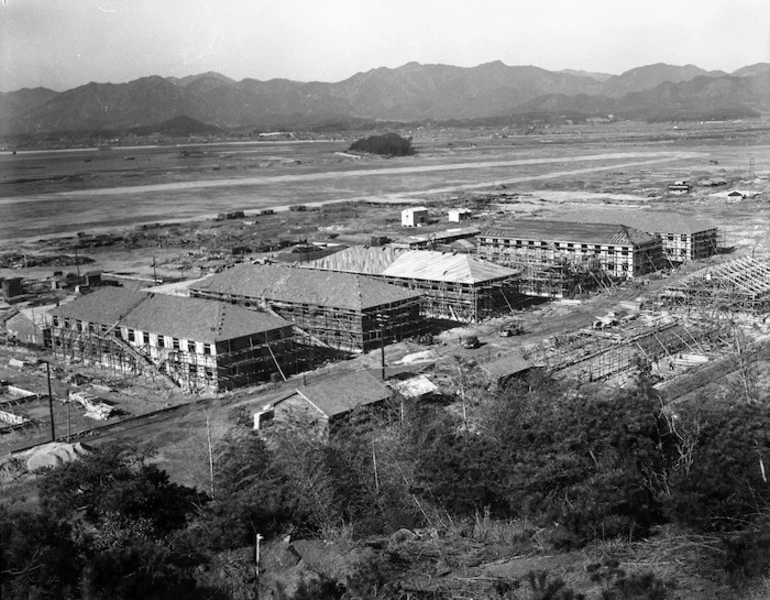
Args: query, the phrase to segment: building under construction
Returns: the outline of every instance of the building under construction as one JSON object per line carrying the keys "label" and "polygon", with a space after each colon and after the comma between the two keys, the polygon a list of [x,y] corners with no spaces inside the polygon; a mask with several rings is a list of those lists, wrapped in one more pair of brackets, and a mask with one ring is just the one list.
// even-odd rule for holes
{"label": "building under construction", "polygon": [[699,270],[684,277],[676,283],[666,287],[660,294],[660,298],[671,307],[695,308],[712,310],[716,314],[723,312],[746,312],[754,314],[762,314],[770,311],[770,265],[747,256],[743,256]]}
{"label": "building under construction", "polygon": [[480,257],[521,270],[521,290],[524,294],[547,297],[567,297],[604,285],[608,281],[634,278],[659,269],[663,262],[662,242],[660,237],[625,225],[591,223],[587,224],[550,220],[517,219],[502,227],[485,230],[478,238],[478,253]]}
{"label": "building under construction", "polygon": [[159,295],[111,287],[102,289],[51,310],[52,325],[45,333],[46,345],[65,358],[100,364],[119,373],[163,378],[188,392],[209,391],[215,392],[269,380],[276,374],[283,376],[287,366],[293,365],[295,348],[293,326],[288,322],[275,316],[257,313],[224,303],[175,296]]}
{"label": "building under construction", "polygon": [[401,250],[389,247],[353,247],[317,261],[303,264],[302,268],[371,275],[384,282],[406,288],[422,297],[422,315],[464,322],[478,322],[489,317],[512,312],[519,301],[519,271],[475,258],[466,254],[460,254],[415,250]]}
{"label": "building under construction", "polygon": [[630,317],[615,319],[611,324],[579,330],[524,349],[523,358],[560,379],[571,379],[583,382],[597,382],[632,371],[644,362],[650,365],[664,363],[667,369],[674,369],[674,364],[682,362],[682,353],[705,354],[715,331],[709,327],[686,325],[684,321],[668,315],[630,315]]}
{"label": "building under construction", "polygon": [[705,259],[718,253],[720,248],[725,246],[721,230],[712,223],[691,217],[670,212],[653,212],[645,210],[638,210],[603,208],[595,208],[560,214],[556,219],[576,223],[617,223],[652,234],[660,235],[662,242],[664,263],[673,265],[690,261]]}
{"label": "building under construction", "polygon": [[420,298],[419,294],[371,278],[345,273],[333,273],[270,265],[241,264],[197,283],[190,288],[191,295],[201,298],[214,299],[276,314],[294,323],[302,340],[336,349],[367,351],[385,342],[398,341],[419,333],[424,324],[420,316]]}

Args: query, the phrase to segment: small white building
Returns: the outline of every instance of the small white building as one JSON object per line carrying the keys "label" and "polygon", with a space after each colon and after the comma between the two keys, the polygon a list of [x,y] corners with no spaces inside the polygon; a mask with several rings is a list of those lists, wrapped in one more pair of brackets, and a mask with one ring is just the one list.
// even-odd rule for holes
{"label": "small white building", "polygon": [[428,222],[428,209],[424,207],[410,207],[401,211],[401,221],[402,227],[418,227]]}
{"label": "small white building", "polygon": [[472,215],[472,210],[465,208],[461,208],[459,209],[453,209],[449,210],[448,215],[448,222],[460,222],[471,219]]}
{"label": "small white building", "polygon": [[691,193],[691,186],[688,181],[676,181],[675,183],[668,185],[668,190],[671,195],[683,195]]}

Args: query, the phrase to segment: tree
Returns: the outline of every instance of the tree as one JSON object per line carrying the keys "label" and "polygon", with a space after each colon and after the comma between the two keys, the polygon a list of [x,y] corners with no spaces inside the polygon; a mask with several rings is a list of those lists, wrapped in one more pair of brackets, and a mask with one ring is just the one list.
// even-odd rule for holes
{"label": "tree", "polygon": [[164,535],[183,526],[199,504],[205,501],[205,497],[194,490],[171,482],[166,472],[147,462],[147,455],[121,444],[108,444],[95,450],[77,461],[69,462],[48,471],[42,478],[39,484],[41,505],[46,512],[60,519],[68,519],[77,513],[83,515],[91,524],[98,525],[105,520],[143,522],[153,529],[152,534]]}
{"label": "tree", "polygon": [[0,556],[0,594],[4,599],[51,598],[73,598],[77,596],[79,575],[82,564],[77,547],[71,536],[72,530],[68,524],[57,521],[47,514],[12,513],[0,506],[0,538],[2,545]]}
{"label": "tree", "polygon": [[410,156],[416,154],[411,144],[411,138],[404,138],[395,133],[388,133],[381,135],[376,135],[355,141],[350,147],[348,151],[357,152],[363,152],[377,154],[387,156]]}
{"label": "tree", "polygon": [[95,449],[89,456],[51,469],[39,481],[40,514],[15,514],[11,520],[5,515],[1,516],[3,547],[2,559],[3,597],[24,598],[36,597],[105,599],[214,597],[211,590],[200,589],[195,582],[195,567],[204,563],[206,558],[183,536],[190,517],[206,499],[194,490],[170,482],[167,473],[146,462],[147,456],[124,445],[114,444]]}
{"label": "tree", "polygon": [[770,409],[762,405],[751,405],[739,402],[731,406],[714,409],[699,409],[682,406],[677,415],[677,426],[681,431],[689,423],[695,423],[697,438],[691,445],[687,460],[674,466],[670,479],[670,494],[666,499],[667,511],[671,517],[708,531],[719,530],[726,531],[742,529],[755,523],[765,521],[770,510],[770,486],[767,470],[770,463]]}

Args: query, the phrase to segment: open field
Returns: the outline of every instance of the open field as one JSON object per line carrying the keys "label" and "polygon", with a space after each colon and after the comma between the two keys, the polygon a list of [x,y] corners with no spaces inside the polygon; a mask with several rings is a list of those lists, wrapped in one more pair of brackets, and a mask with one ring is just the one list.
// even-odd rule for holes
{"label": "open field", "polygon": [[618,128],[564,128],[539,135],[511,135],[503,139],[488,132],[415,132],[416,157],[386,159],[373,157],[356,160],[338,154],[347,148],[349,141],[220,143],[177,146],[116,147],[110,150],[52,151],[0,155],[0,241],[171,220],[201,219],[226,211],[350,200],[415,201],[432,194],[453,195],[460,191],[491,189],[504,185],[515,190],[564,189],[589,193],[605,191],[659,195],[673,179],[723,175],[728,169],[746,174],[749,158],[754,158],[756,173],[767,167],[768,146],[763,146],[765,131],[733,124],[733,131],[725,131],[726,125],[707,124],[674,130],[669,126],[631,125]]}

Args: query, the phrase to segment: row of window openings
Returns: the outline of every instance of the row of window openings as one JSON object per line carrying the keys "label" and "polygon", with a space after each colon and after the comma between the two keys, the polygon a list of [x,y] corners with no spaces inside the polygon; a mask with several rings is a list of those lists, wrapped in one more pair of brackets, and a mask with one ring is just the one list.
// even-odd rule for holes
{"label": "row of window openings", "polygon": [[[136,342],[136,332],[132,329],[128,329],[127,334],[128,342]],[[203,346],[203,355],[212,355],[212,345],[206,342]],[[181,347],[181,340],[177,338],[172,338],[172,348],[178,351]],[[142,332],[143,344],[150,345],[150,334],[147,332]],[[75,325],[75,329],[79,332],[84,332],[83,321],[76,320]],[[158,335],[158,348],[165,348],[165,336]],[[92,323],[88,323],[88,329],[89,333],[96,333],[96,326]],[[70,319],[64,318],[63,325],[65,329],[71,328],[71,324]],[[105,325],[100,325],[100,332],[104,334],[108,331],[109,327]],[[53,316],[53,325],[59,327],[59,321],[58,316]],[[115,336],[121,339],[121,329],[115,329]]]}
{"label": "row of window openings", "polygon": [[[572,243],[566,243],[567,250],[572,250],[576,249],[576,244]],[[606,251],[610,254],[612,254],[616,251],[614,246],[608,246]],[[595,252],[602,252],[602,245],[594,245],[593,248]],[[515,240],[515,246],[518,247],[523,247],[524,244],[522,240]],[[565,243],[559,242],[554,242],[553,244],[555,248],[559,249]],[[588,244],[580,244],[580,249],[586,251],[590,248]],[[504,240],[504,245],[513,245],[514,241],[509,239]],[[526,242],[529,247],[535,246],[535,241],[530,240]],[[547,247],[548,243],[544,241],[540,242],[540,247]],[[624,255],[628,255],[628,249],[624,249],[620,252]]]}

